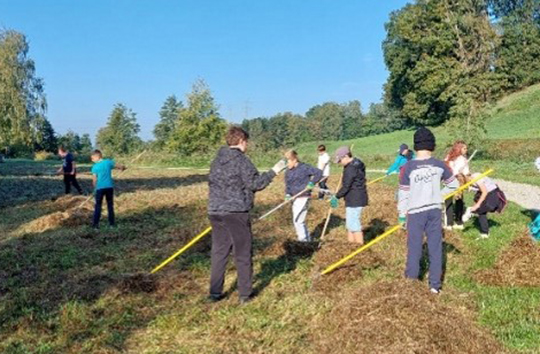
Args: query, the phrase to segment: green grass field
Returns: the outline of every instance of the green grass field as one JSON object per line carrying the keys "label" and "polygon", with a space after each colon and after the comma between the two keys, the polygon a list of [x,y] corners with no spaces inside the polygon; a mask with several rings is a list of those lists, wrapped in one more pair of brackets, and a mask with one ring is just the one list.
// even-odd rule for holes
{"label": "green grass field", "polygon": [[[538,267],[540,248],[535,244],[522,251],[519,265],[505,260],[502,276],[493,281],[481,272],[498,274],[502,255],[515,248],[512,242],[525,239],[525,226],[532,216],[512,203],[504,214],[491,216],[491,239],[479,241],[477,226],[472,222],[463,232],[447,233],[445,242],[446,270],[444,292],[439,298],[428,293],[425,281],[413,285],[402,279],[406,250],[404,233],[399,231],[353,259],[349,264],[324,277],[319,276],[320,271],[356,248],[345,242],[343,205],[334,213],[326,243],[319,249],[296,244],[289,208],[284,208],[264,221],[254,224],[254,278],[258,296],[248,305],[239,307],[235,290],[235,272],[231,261],[226,281],[227,299],[217,304],[206,304],[209,269],[209,238],[205,239],[154,276],[147,273],[206,226],[206,173],[197,171],[128,170],[118,178],[116,200],[118,229],[103,228],[99,234],[88,228],[92,205],[85,206],[81,215],[72,215],[73,207],[81,203],[82,197],[61,197],[63,188],[60,178],[39,173],[48,164],[21,162],[1,165],[0,193],[4,202],[0,222],[0,352],[6,353],[323,353],[343,350],[359,353],[392,353],[427,352],[448,353],[511,352],[536,353],[540,351],[540,287]],[[369,188],[371,201],[363,216],[366,237],[372,239],[397,222],[394,195],[396,181],[394,177]],[[266,190],[258,194],[254,214],[258,215],[278,204],[284,194],[281,176]],[[328,206],[326,202],[313,200],[307,222],[315,237],[320,234]],[[84,188],[89,189],[89,175],[80,174]],[[70,214],[66,220],[53,217],[64,210]],[[509,274],[517,269],[526,274]],[[329,184],[336,184],[335,174]]]}

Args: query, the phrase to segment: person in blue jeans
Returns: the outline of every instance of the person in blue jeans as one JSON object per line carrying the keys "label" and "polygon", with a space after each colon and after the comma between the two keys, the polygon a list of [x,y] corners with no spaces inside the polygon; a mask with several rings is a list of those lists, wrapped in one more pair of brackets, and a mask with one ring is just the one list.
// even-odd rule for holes
{"label": "person in blue jeans", "polygon": [[114,196],[114,183],[112,177],[112,169],[126,170],[125,166],[116,163],[112,160],[108,159],[104,159],[100,150],[94,150],[91,156],[91,160],[95,163],[94,164],[91,170],[93,183],[95,190],[95,206],[92,227],[98,229],[101,216],[102,203],[104,198],[106,199],[108,211],[108,219],[110,226],[115,226],[114,204],[113,200]]}

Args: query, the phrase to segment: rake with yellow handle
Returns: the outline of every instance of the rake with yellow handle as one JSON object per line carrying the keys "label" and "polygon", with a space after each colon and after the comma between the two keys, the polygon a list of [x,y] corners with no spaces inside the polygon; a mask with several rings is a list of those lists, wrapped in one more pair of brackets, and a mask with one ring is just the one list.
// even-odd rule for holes
{"label": "rake with yellow handle", "polygon": [[[394,226],[388,230],[380,236],[374,239],[340,260],[326,268],[321,274],[322,275],[328,274],[360,253],[374,245],[401,228],[402,224],[399,224]],[[462,186],[455,191],[448,194],[444,197],[444,201],[463,191],[475,183],[479,180],[485,177],[494,171],[493,169],[489,169],[481,175],[467,183]]]}

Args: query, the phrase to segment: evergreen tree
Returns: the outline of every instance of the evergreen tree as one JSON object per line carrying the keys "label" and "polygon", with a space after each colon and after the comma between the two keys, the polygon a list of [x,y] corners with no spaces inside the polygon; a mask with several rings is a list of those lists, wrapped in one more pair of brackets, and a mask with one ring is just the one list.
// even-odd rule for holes
{"label": "evergreen tree", "polygon": [[136,120],[136,115],[133,111],[122,104],[116,104],[113,109],[107,123],[107,125],[99,130],[96,137],[96,143],[105,155],[114,155],[118,154],[123,155],[129,154],[134,152],[141,146],[142,142],[138,135],[140,127]]}
{"label": "evergreen tree", "polygon": [[156,139],[156,143],[159,148],[164,147],[170,139],[172,134],[175,129],[175,123],[177,122],[180,113],[183,106],[182,102],[177,100],[176,96],[172,95],[167,98],[162,107],[159,113],[160,121],[156,125],[153,132]]}
{"label": "evergreen tree", "polygon": [[34,151],[44,151],[54,153],[56,153],[58,146],[58,140],[55,132],[50,122],[44,117],[40,115],[33,121],[35,135],[34,138]]}

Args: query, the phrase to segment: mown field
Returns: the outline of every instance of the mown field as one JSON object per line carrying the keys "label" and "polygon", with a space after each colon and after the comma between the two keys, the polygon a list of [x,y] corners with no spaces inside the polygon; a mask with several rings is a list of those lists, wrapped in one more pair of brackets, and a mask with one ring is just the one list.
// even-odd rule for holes
{"label": "mown field", "polygon": [[[319,353],[342,352],[373,353],[540,353],[540,248],[526,237],[526,224],[532,216],[512,203],[504,214],[492,216],[491,239],[479,241],[477,227],[472,223],[464,231],[445,235],[445,272],[444,293],[440,296],[429,295],[426,281],[412,282],[402,278],[406,248],[403,230],[389,237],[358,256],[345,266],[326,276],[319,275],[322,269],[356,248],[346,242],[343,205],[334,213],[327,240],[319,249],[317,244],[304,245],[296,242],[289,208],[284,208],[264,221],[254,223],[255,243],[254,255],[256,299],[245,306],[239,306],[235,289],[235,273],[232,261],[226,282],[227,298],[216,305],[205,302],[208,285],[210,238],[204,240],[154,276],[148,272],[206,226],[207,175],[201,171],[130,169],[118,178],[116,206],[118,229],[103,228],[98,234],[89,228],[91,204],[84,206],[81,213],[72,213],[84,198],[62,196],[63,186],[60,178],[46,174],[54,167],[49,164],[10,162],[0,165],[0,353]],[[395,176],[369,188],[371,202],[362,217],[367,238],[372,239],[396,223]],[[281,176],[267,189],[257,195],[254,218],[276,205],[283,199],[283,182]],[[307,222],[315,237],[320,236],[328,202],[313,200]],[[90,188],[90,177],[82,168],[81,180],[86,190]],[[332,176],[331,186],[337,182],[338,176]]]}

